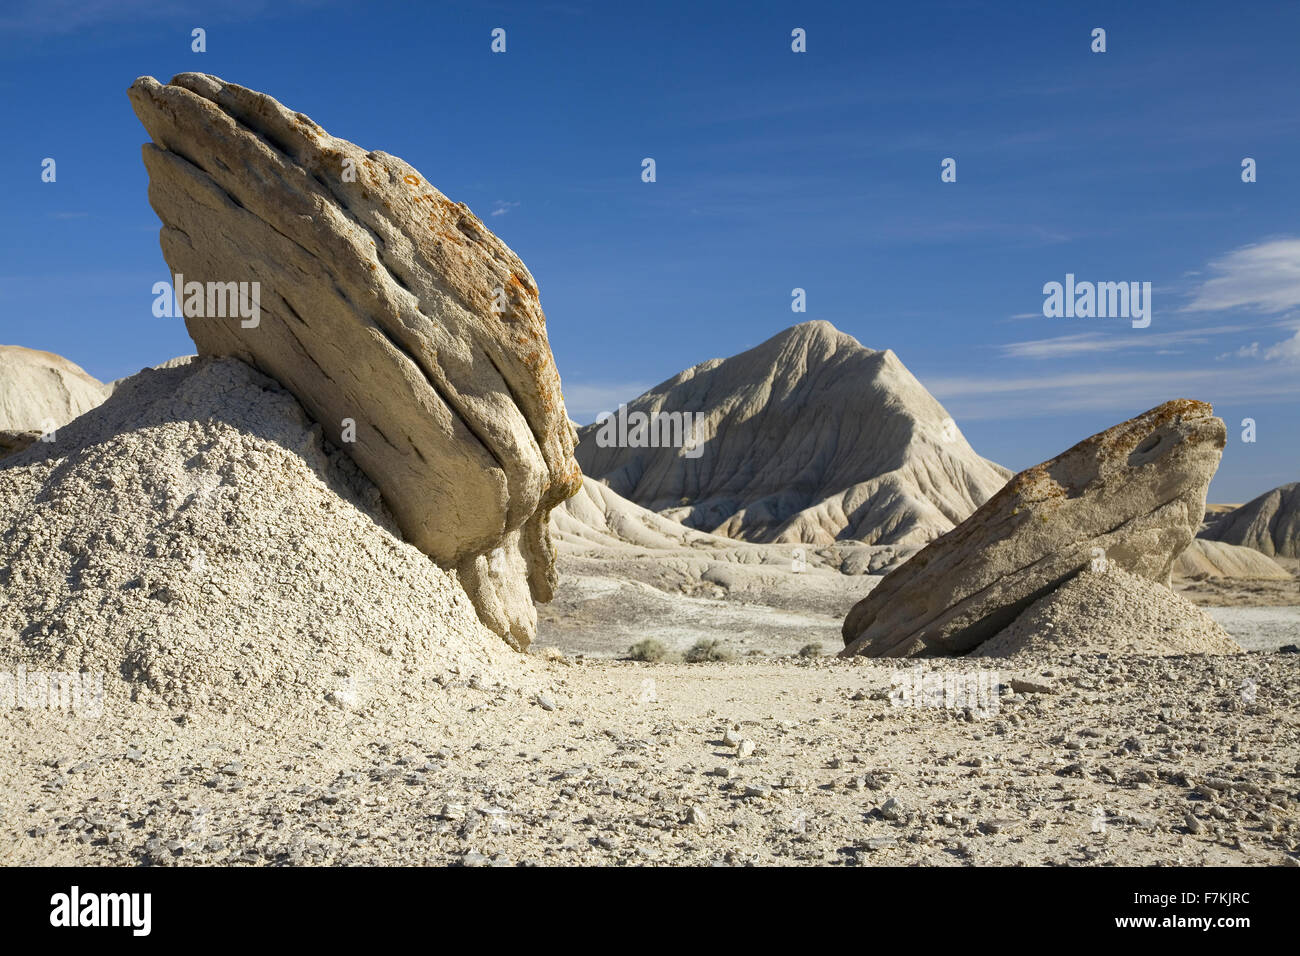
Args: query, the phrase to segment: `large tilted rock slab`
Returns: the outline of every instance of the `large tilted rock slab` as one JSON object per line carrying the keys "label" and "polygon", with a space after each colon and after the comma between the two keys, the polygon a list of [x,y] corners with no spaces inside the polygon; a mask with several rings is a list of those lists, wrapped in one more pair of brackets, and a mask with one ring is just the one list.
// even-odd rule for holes
{"label": "large tilted rock slab", "polygon": [[[144,146],[151,204],[162,220],[161,244],[167,264],[186,282],[260,282],[260,320],[186,315],[186,326],[202,354],[237,356],[283,383],[377,485],[407,538],[441,565],[455,568],[486,624],[519,646],[528,643],[536,628],[532,599],[550,600],[556,579],[547,519],[550,509],[580,488],[581,479],[535,281],[518,257],[463,205],[450,201],[404,160],[333,137],[309,119],[263,94],[202,74],[186,73],[165,84],[143,76],[128,90],[134,109],[154,141]],[[355,441],[348,441],[347,420],[355,422]]]}
{"label": "large tilted rock slab", "polygon": [[1300,482],[1294,482],[1271,490],[1224,516],[1201,535],[1207,539],[1249,547],[1270,556],[1300,558]]}
{"label": "large tilted rock slab", "polygon": [[927,546],[892,573],[848,614],[844,624],[845,655],[896,656],[967,653],[1011,623],[1021,611],[1078,573],[1100,555],[1121,569],[1166,584],[1175,560],[1192,540],[1204,512],[1206,493],[1226,440],[1226,428],[1207,403],[1180,398],[1086,439],[1056,458],[1018,473],[1002,490],[957,527]]}

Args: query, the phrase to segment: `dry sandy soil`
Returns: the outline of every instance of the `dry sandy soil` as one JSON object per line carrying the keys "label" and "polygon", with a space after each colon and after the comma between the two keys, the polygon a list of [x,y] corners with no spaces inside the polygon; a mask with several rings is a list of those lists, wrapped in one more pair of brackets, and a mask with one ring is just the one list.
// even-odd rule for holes
{"label": "dry sandy soil", "polygon": [[[837,651],[845,612],[879,582],[878,554],[810,551],[805,571],[793,572],[793,550],[717,542],[665,547],[584,545],[570,540],[557,600],[542,609],[537,653],[521,657],[483,627],[448,577],[397,536],[361,481],[280,389],[246,387],[247,372],[222,362],[166,370],[119,388],[118,398],[60,430],[67,445],[25,452],[31,467],[0,469],[12,518],[0,626],[26,631],[0,643],[71,669],[107,672],[102,715],[0,707],[0,864],[220,864],[1284,864],[1300,858],[1300,654],[1278,652],[1299,636],[1295,582],[1184,585],[1251,654],[1149,657],[1122,654],[917,662],[798,658],[805,644]],[[630,645],[651,636],[678,653],[702,639],[720,639],[736,659],[697,664],[620,662]],[[904,694],[923,672],[982,693],[972,701]],[[626,509],[601,514],[630,537],[666,536],[654,516]]]}
{"label": "dry sandy soil", "polygon": [[1270,650],[1289,645],[1300,645],[1300,560],[1280,557],[1274,559],[1294,575],[1292,581],[1212,579],[1200,581],[1175,581],[1175,590],[1184,598],[1202,607],[1244,647],[1250,650]]}
{"label": "dry sandy soil", "polygon": [[1292,581],[1284,581],[1222,578],[1196,581],[1175,581],[1175,590],[1188,600],[1204,607],[1300,607],[1300,559],[1277,557],[1272,559],[1292,573]]}
{"label": "dry sandy soil", "polygon": [[898,688],[919,671],[908,662],[770,659],[688,665],[527,658],[509,687],[468,678],[431,689],[439,706],[423,712],[381,686],[360,687],[345,709],[328,705],[285,724],[259,726],[236,714],[187,720],[183,715],[112,698],[99,721],[51,712],[0,712],[0,862],[12,864],[712,864],[1288,864],[1300,856],[1300,723],[1293,703],[1300,694],[1300,654],[1253,653],[1226,657],[926,662],[927,672],[998,682],[1021,690],[975,701],[975,710],[911,705]]}

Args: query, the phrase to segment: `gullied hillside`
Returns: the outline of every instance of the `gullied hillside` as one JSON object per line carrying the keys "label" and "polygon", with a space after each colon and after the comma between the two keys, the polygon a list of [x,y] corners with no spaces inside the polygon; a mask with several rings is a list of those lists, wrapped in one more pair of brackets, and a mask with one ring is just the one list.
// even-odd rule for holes
{"label": "gullied hillside", "polygon": [[1206,539],[1249,547],[1270,556],[1300,558],[1300,481],[1278,487],[1258,497],[1219,519],[1200,535]]}
{"label": "gullied hillside", "polygon": [[106,396],[106,389],[101,383],[72,362],[53,353],[16,346],[0,346],[0,455],[25,447],[42,434],[53,431],[101,403]]}
{"label": "gullied hillside", "polygon": [[793,326],[745,353],[696,365],[629,403],[628,415],[699,414],[698,447],[602,447],[601,424],[581,428],[577,457],[585,473],[608,484],[617,494],[693,528],[751,541],[826,544],[851,538],[871,544],[918,545],[949,530],[995,493],[1011,473],[975,453],[944,409],[911,374],[892,351],[872,351],[823,320]]}

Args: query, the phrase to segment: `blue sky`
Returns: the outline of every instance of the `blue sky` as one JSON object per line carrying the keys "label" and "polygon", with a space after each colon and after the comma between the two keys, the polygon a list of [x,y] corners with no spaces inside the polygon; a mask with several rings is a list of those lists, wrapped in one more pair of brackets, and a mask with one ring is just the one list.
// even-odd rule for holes
{"label": "blue sky", "polygon": [[[1300,474],[1300,3],[933,3],[365,4],[363,10],[332,2],[14,2],[0,11],[0,111],[8,211],[0,227],[0,342],[58,351],[105,380],[192,350],[181,321],[154,318],[152,284],[166,277],[139,149],[145,138],[124,93],[136,75],[204,71],[269,93],[341,137],[406,158],[452,199],[465,202],[524,259],[537,279],[572,414],[582,422],[703,359],[737,353],[798,320],[827,319],[871,348],[890,348],[942,400],[978,451],[1016,470],[1057,453],[1076,440],[1174,396],[1208,399],[1229,423],[1230,441],[1210,498],[1240,502]],[[1146,330],[1121,319],[1044,318],[1042,286],[1069,273],[1087,281],[1151,281],[1154,318]],[[207,30],[207,53],[190,52],[192,27]],[[790,312],[792,288],[807,290],[807,313]],[[489,51],[494,27],[507,30],[507,53]],[[939,181],[944,157],[957,160],[957,183]],[[1090,52],[1092,28],[1106,29],[1107,52]],[[57,182],[41,183],[42,158],[57,160]],[[1241,182],[1242,158],[1256,159],[1258,182]],[[657,183],[641,182],[642,158],[656,159]],[[807,53],[790,51],[793,28],[807,30]],[[1256,419],[1257,442],[1240,441],[1244,417]]]}

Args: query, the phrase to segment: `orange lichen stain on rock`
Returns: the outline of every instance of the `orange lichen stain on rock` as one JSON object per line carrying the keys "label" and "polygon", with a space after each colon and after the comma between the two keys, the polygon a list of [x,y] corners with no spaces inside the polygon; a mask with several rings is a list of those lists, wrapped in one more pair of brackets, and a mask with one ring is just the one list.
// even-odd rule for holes
{"label": "orange lichen stain on rock", "polygon": [[520,288],[528,295],[535,299],[539,297],[535,288],[525,281],[516,273],[513,271],[510,273],[508,282],[513,286]]}
{"label": "orange lichen stain on rock", "polygon": [[405,182],[412,186],[417,186],[421,184],[420,178],[410,174],[406,174],[403,178]]}
{"label": "orange lichen stain on rock", "polygon": [[572,464],[566,477],[566,485],[568,492],[567,497],[572,497],[582,486],[582,481],[583,475],[580,467],[576,460],[570,459]]}

